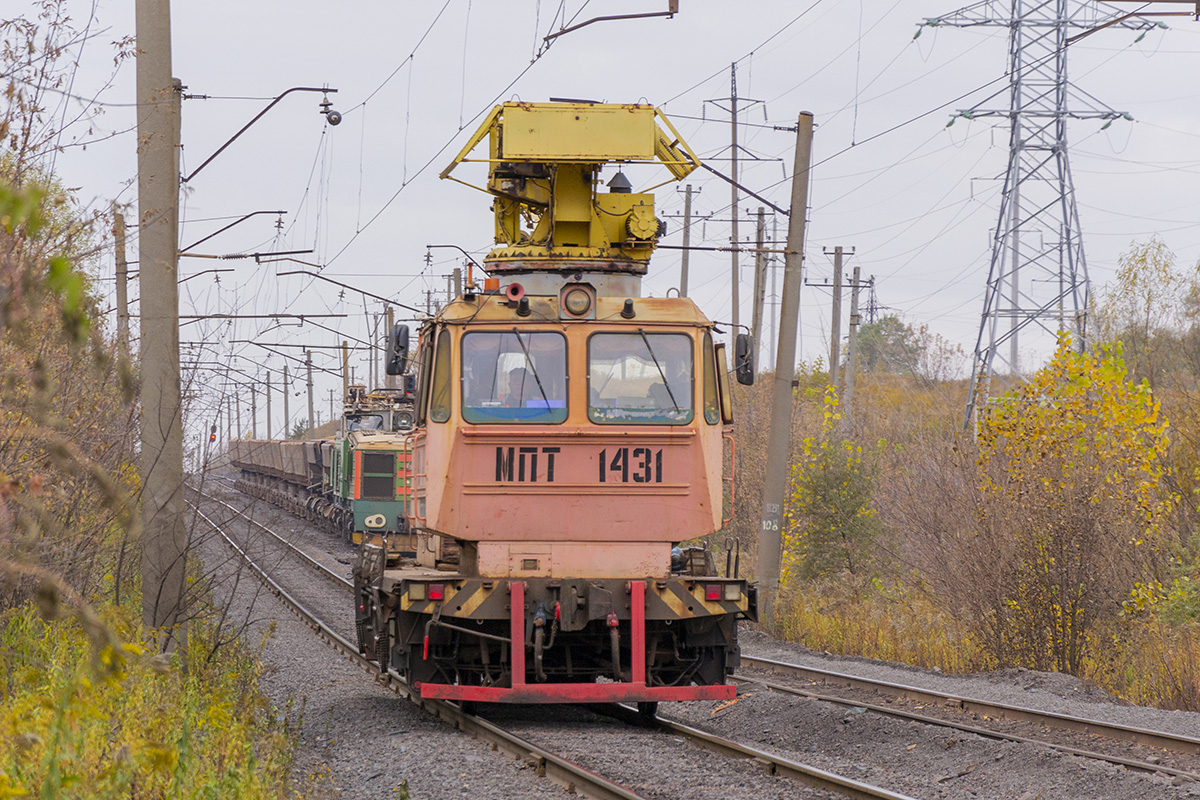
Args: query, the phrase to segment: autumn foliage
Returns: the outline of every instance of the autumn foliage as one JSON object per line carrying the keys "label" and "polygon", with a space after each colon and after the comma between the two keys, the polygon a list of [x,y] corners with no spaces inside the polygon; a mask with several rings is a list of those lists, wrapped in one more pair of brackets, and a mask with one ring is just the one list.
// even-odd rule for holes
{"label": "autumn foliage", "polygon": [[959,566],[985,591],[964,592],[962,599],[977,627],[981,642],[998,661],[1076,673],[1081,671],[1089,637],[1100,625],[1114,621],[1137,586],[1159,578],[1164,530],[1177,499],[1163,480],[1169,442],[1167,421],[1147,384],[1129,382],[1119,345],[1079,354],[1065,335],[1050,363],[1014,392],[995,401],[979,420],[976,462],[979,471],[975,529],[963,532],[966,557]]}
{"label": "autumn foliage", "polygon": [[[1200,710],[1200,424],[1200,270],[1181,269],[1158,240],[1132,248],[1123,260],[1117,283],[1101,291],[1093,328],[1099,333],[1084,350],[1065,337],[1044,366],[1007,394],[990,396],[970,431],[960,427],[968,383],[944,371],[920,374],[924,347],[916,331],[895,319],[872,330],[879,354],[857,377],[853,425],[846,425],[821,365],[800,365],[792,412],[791,478],[784,543],[785,571],[773,630],[816,648],[962,671],[1014,666],[1071,672],[1138,702]],[[739,396],[739,512],[730,529],[752,537],[770,406],[755,386]]]}

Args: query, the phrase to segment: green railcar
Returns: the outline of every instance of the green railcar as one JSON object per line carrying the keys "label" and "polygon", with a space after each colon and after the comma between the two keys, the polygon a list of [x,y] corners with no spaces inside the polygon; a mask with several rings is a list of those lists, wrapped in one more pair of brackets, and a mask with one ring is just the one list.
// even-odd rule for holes
{"label": "green railcar", "polygon": [[411,438],[408,432],[413,426],[411,388],[366,392],[363,386],[351,386],[346,399],[341,432],[327,444],[326,470],[323,482],[328,489],[328,499],[345,535],[359,545],[366,539],[389,537],[393,550],[411,550],[409,519],[412,488]]}

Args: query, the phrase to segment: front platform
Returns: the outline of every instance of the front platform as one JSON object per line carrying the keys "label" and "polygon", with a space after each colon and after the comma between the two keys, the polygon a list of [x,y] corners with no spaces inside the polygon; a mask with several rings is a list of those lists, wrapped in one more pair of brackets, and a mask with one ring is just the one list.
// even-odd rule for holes
{"label": "front platform", "polygon": [[643,683],[525,684],[509,688],[423,683],[418,688],[422,698],[498,703],[603,703],[702,700],[728,700],[736,697],[736,686],[731,684],[673,687],[648,687]]}
{"label": "front platform", "polygon": [[525,586],[519,580],[510,584],[512,613],[510,627],[512,650],[512,686],[506,687],[421,682],[417,688],[422,698],[501,703],[597,703],[702,700],[728,700],[736,697],[736,686],[731,684],[672,686],[647,686],[646,681],[645,604],[646,582],[630,581],[632,600],[631,641],[632,661],[629,681],[574,683],[527,683],[524,606]]}

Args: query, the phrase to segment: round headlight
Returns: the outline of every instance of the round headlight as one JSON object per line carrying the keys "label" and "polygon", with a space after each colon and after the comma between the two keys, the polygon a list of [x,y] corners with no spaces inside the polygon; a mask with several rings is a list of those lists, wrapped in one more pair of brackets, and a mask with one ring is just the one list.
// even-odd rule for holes
{"label": "round headlight", "polygon": [[567,311],[574,316],[582,316],[590,310],[592,301],[589,293],[585,290],[581,288],[576,288],[566,293],[564,300],[564,304]]}

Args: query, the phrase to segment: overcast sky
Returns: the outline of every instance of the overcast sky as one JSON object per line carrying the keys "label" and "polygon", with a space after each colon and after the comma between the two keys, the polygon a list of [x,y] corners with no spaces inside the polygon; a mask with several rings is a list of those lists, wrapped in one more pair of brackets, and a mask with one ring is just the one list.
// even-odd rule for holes
{"label": "overcast sky", "polygon": [[[494,103],[508,99],[540,101],[559,96],[614,102],[650,102],[663,108],[692,147],[721,171],[728,171],[729,115],[710,102],[730,96],[730,63],[737,61],[738,95],[758,101],[742,117],[741,142],[760,162],[743,162],[742,181],[786,208],[795,136],[772,127],[793,125],[800,109],[812,111],[816,121],[806,277],[820,283],[833,274],[825,249],[842,244],[875,283],[878,305],[973,351],[1008,148],[1007,124],[999,118],[949,121],[953,112],[981,102],[1005,85],[1007,36],[1002,28],[927,29],[914,41],[918,21],[958,9],[946,0],[742,2],[683,0],[675,18],[598,23],[561,37],[547,50],[541,38],[570,18],[665,9],[666,1],[438,0],[422,2],[207,2],[173,4],[174,71],[192,93],[211,97],[183,103],[183,172],[194,169],[275,95],[292,86],[336,86],[330,98],[345,120],[334,129],[318,114],[319,95],[297,93],[284,100],[189,185],[183,199],[183,246],[254,210],[285,209],[281,232],[270,216],[258,216],[196,249],[208,253],[306,249],[330,277],[423,309],[426,290],[445,293],[445,276],[462,255],[426,244],[456,244],[481,257],[492,245],[487,196],[436,177]],[[1112,28],[1071,46],[1070,75],[1078,86],[1134,121],[1071,123],[1071,159],[1092,287],[1111,281],[1121,252],[1158,233],[1187,265],[1200,259],[1199,90],[1200,25],[1185,17],[1145,36]],[[181,314],[320,313],[349,315],[320,322],[360,340],[381,304],[304,276],[275,277],[301,265],[183,259],[182,275],[219,267],[235,271],[200,276],[181,285]],[[60,156],[56,168],[87,204],[136,203],[134,113],[134,63],[129,60],[100,97],[109,104],[88,141],[127,131]],[[182,339],[209,342],[211,358],[254,373],[282,369],[282,357],[236,340],[333,345],[342,336],[310,325],[277,327],[261,320],[185,325]],[[70,0],[76,23],[99,33],[86,43],[72,93],[89,97],[111,74],[111,40],[133,33],[132,2]],[[730,319],[730,255],[700,252],[691,257],[691,295],[713,319]],[[693,244],[724,246],[729,241],[729,186],[697,172]],[[810,362],[828,355],[830,291],[808,286],[802,293],[800,358]],[[662,250],[653,258],[644,293],[662,295],[679,281],[679,251]],[[679,244],[682,185],[658,189],[659,216],[669,221],[668,244]],[[318,371],[316,386],[323,419],[338,377]],[[741,235],[752,235],[758,201],[743,197]],[[742,279],[744,322],[753,278],[748,258]],[[314,355],[318,367],[337,369],[332,349]],[[99,266],[111,291],[112,253]],[[275,397],[275,433],[283,415]],[[303,397],[290,404],[294,421]]]}

